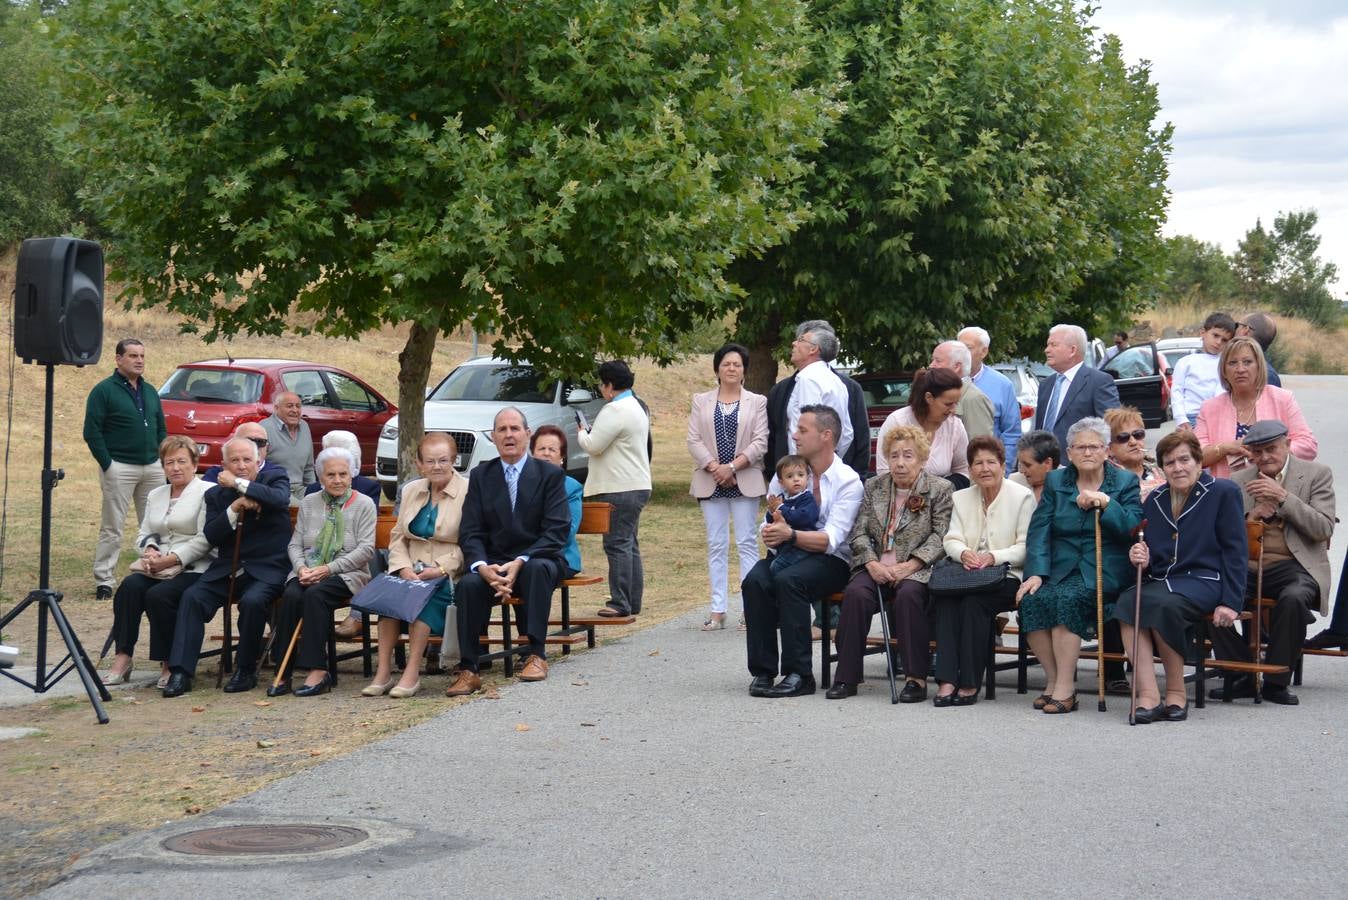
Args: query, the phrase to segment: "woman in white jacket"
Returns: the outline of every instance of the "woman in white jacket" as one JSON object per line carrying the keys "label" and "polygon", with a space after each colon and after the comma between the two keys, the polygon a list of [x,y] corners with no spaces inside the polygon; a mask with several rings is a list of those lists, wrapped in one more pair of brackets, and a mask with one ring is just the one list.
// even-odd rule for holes
{"label": "woman in white jacket", "polygon": [[116,653],[111,669],[102,676],[105,685],[128,682],[142,614],[150,621],[150,659],[161,661],[160,688],[170,675],[166,663],[172,643],[180,598],[212,561],[214,551],[202,532],[205,516],[204,494],[215,486],[196,477],[198,457],[196,443],[188,437],[172,434],[160,444],[159,457],[168,483],[151,490],[137,540],[141,555],[114,595],[114,633]]}
{"label": "woman in white jacket", "polygon": [[1028,529],[1036,503],[1031,489],[1005,479],[1005,450],[996,437],[982,436],[970,440],[966,451],[973,485],[954,493],[951,524],[943,545],[948,557],[968,570],[1006,566],[1001,579],[983,589],[957,592],[939,592],[934,576],[930,587],[936,611],[936,677],[940,688],[932,703],[939,707],[975,704],[986,667],[993,619],[1000,612],[1014,609],[1021,581]]}

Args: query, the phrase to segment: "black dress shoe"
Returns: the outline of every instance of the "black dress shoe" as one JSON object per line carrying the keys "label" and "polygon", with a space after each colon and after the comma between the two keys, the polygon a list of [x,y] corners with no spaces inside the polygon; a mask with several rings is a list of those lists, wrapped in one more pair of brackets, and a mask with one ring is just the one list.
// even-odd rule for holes
{"label": "black dress shoe", "polygon": [[785,676],[778,684],[767,691],[764,696],[775,698],[795,697],[815,693],[816,689],[816,682],[812,676],[803,676],[793,673]]}
{"label": "black dress shoe", "polygon": [[285,679],[278,684],[269,685],[265,693],[269,697],[283,696],[292,692],[291,685],[289,679]]}
{"label": "black dress shoe", "polygon": [[[1249,676],[1240,676],[1232,681],[1229,699],[1254,698],[1254,682]],[[1211,689],[1208,696],[1220,701],[1229,700],[1226,686]]]}
{"label": "black dress shoe", "polygon": [[945,695],[938,694],[934,696],[932,701],[934,707],[952,707],[955,703],[957,694],[953,692]]}
{"label": "black dress shoe", "polygon": [[240,668],[233,673],[223,689],[224,693],[235,693],[251,691],[257,686],[257,677],[251,671]]}
{"label": "black dress shoe", "polygon": [[113,597],[113,589],[107,585],[99,585],[96,589],[95,599],[99,601],[111,600]]}
{"label": "black dress shoe", "polygon": [[970,706],[976,704],[979,698],[978,691],[967,695],[955,694],[952,705],[957,706]]}
{"label": "black dress shoe", "polygon": [[1165,716],[1165,706],[1159,703],[1155,706],[1150,708],[1141,707],[1135,708],[1133,720],[1135,724],[1150,724],[1161,719]]}
{"label": "black dress shoe", "polygon": [[192,691],[192,677],[182,672],[172,672],[168,681],[162,691],[163,698],[173,698]]}
{"label": "black dress shoe", "polygon": [[767,692],[772,689],[774,682],[773,676],[767,675],[760,675],[753,678],[749,690],[750,696],[759,697],[769,696]]}
{"label": "black dress shoe", "polygon": [[1299,704],[1299,698],[1284,685],[1266,683],[1263,687],[1261,693],[1264,700],[1277,704],[1293,706]]}
{"label": "black dress shoe", "polygon": [[1164,717],[1164,721],[1171,722],[1178,722],[1185,721],[1188,716],[1188,703],[1183,706],[1170,704],[1165,707]]}
{"label": "black dress shoe", "polygon": [[327,693],[331,690],[332,684],[331,674],[325,671],[323,680],[314,685],[304,685],[294,690],[294,696],[299,697],[311,697]]}
{"label": "black dress shoe", "polygon": [[829,688],[825,694],[827,699],[834,700],[855,696],[857,692],[857,685],[843,682],[836,682],[833,686]]}
{"label": "black dress shoe", "polygon": [[919,685],[915,680],[908,680],[900,694],[899,699],[900,703],[915,703],[920,702],[926,699],[928,695],[928,688],[924,685]]}
{"label": "black dress shoe", "polygon": [[1333,649],[1348,650],[1348,634],[1344,634],[1325,629],[1318,634],[1306,640],[1303,646],[1308,649],[1322,649],[1326,650]]}

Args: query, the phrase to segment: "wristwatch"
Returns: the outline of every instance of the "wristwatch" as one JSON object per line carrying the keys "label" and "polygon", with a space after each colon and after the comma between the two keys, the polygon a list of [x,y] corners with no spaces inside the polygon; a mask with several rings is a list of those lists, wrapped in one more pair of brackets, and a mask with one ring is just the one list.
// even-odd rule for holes
{"label": "wristwatch", "polygon": [[427,567],[425,563],[419,560],[413,565],[413,572],[418,575],[422,573]]}

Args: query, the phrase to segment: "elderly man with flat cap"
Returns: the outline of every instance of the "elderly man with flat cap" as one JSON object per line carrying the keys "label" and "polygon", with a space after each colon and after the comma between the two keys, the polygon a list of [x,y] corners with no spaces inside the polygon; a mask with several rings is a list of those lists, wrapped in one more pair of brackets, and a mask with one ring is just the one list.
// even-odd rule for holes
{"label": "elderly man with flat cap", "polygon": [[[1263,595],[1274,600],[1268,625],[1266,662],[1289,667],[1289,672],[1264,676],[1262,699],[1285,705],[1296,705],[1299,699],[1287,687],[1300,657],[1307,626],[1314,621],[1313,610],[1328,612],[1330,569],[1327,548],[1335,523],[1335,498],[1330,467],[1319,463],[1300,459],[1291,454],[1287,426],[1279,420],[1261,420],[1252,425],[1241,443],[1249,450],[1252,464],[1231,476],[1243,490],[1247,520],[1264,522],[1264,562]],[[1250,661],[1249,643],[1231,628],[1212,628],[1212,639],[1217,657]],[[1254,696],[1254,679],[1247,675],[1232,682],[1233,697]],[[1257,579],[1249,577],[1246,588],[1246,599],[1253,598]],[[1212,697],[1225,700],[1225,690],[1212,690]]]}

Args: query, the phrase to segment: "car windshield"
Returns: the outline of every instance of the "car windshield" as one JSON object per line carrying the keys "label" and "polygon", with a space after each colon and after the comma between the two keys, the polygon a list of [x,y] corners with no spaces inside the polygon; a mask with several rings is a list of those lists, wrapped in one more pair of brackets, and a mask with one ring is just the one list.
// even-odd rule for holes
{"label": "car windshield", "polygon": [[911,376],[879,377],[863,377],[857,379],[862,388],[867,406],[903,406],[908,404],[912,385]]}
{"label": "car windshield", "polygon": [[264,378],[260,373],[236,370],[191,368],[178,368],[158,391],[161,399],[189,401],[227,403],[254,403],[260,400]]}
{"label": "car windshield", "polygon": [[440,383],[428,399],[450,401],[478,401],[520,403],[551,403],[555,394],[556,381],[544,378],[530,366],[492,365],[465,365],[457,368]]}
{"label": "car windshield", "polygon": [[1135,346],[1121,352],[1104,367],[1107,372],[1113,373],[1120,378],[1132,378],[1150,376],[1155,374],[1151,346]]}

